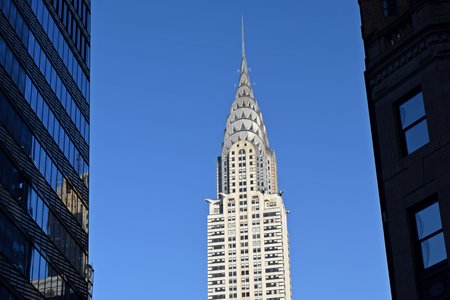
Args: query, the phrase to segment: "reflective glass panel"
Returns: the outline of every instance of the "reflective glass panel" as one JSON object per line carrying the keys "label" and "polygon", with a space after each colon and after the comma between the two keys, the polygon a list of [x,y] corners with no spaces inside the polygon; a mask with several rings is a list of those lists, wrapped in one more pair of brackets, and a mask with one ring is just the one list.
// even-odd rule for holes
{"label": "reflective glass panel", "polygon": [[442,232],[426,240],[421,243],[422,255],[424,268],[430,267],[446,259],[447,257],[444,237]]}
{"label": "reflective glass panel", "polygon": [[40,254],[34,248],[33,252],[33,256],[32,273],[31,279],[34,285],[37,281],[38,282],[39,277],[40,263]]}
{"label": "reflective glass panel", "polygon": [[410,125],[417,120],[425,115],[425,111],[423,102],[423,98],[422,93],[419,93],[413,97],[409,100],[401,105],[399,107],[402,126],[403,129]]}
{"label": "reflective glass panel", "polygon": [[425,118],[424,120],[412,127],[406,131],[405,132],[405,137],[407,149],[408,154],[413,152],[416,150],[429,142],[429,140],[427,122]]}
{"label": "reflective glass panel", "polygon": [[439,206],[438,202],[435,203],[420,211],[415,215],[417,229],[418,239],[421,239],[441,229],[442,228],[440,212]]}

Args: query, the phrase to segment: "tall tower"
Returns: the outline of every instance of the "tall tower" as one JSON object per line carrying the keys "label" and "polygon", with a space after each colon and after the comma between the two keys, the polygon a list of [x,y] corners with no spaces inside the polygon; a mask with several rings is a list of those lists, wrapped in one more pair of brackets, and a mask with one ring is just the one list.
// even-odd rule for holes
{"label": "tall tower", "polygon": [[450,197],[450,137],[450,0],[359,0],[362,23],[362,35],[364,40],[366,63],[365,77],[380,200],[392,296],[393,300],[450,299]]}
{"label": "tall tower", "polygon": [[242,58],[238,88],[227,119],[221,155],[218,159],[217,170],[217,199],[213,200],[208,199],[209,206],[208,225],[208,299],[291,300],[291,293],[289,251],[287,225],[287,213],[281,195],[278,191],[276,161],[274,151],[270,149],[263,119],[251,86],[245,51],[244,28],[242,21]]}
{"label": "tall tower", "polygon": [[0,299],[56,299],[86,300],[92,297],[92,269],[88,263],[89,201],[90,48],[90,0],[0,0]]}

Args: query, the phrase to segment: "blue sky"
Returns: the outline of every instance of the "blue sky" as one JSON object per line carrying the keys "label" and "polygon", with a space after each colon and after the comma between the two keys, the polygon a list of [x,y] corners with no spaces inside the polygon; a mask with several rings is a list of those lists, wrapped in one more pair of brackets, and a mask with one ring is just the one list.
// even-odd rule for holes
{"label": "blue sky", "polygon": [[240,19],[244,13],[246,26],[246,50],[256,97],[263,113],[270,144],[277,154],[279,185],[284,192],[285,205],[290,211],[289,224],[293,297],[302,300],[325,299],[390,299],[389,287],[363,75],[364,59],[357,0],[292,1],[164,1],[160,0],[144,1],[94,0],[92,17],[91,136],[90,257],[95,269],[94,299],[207,299],[206,197],[215,197],[216,177],[216,157],[220,152],[225,123],[235,92],[241,55]]}

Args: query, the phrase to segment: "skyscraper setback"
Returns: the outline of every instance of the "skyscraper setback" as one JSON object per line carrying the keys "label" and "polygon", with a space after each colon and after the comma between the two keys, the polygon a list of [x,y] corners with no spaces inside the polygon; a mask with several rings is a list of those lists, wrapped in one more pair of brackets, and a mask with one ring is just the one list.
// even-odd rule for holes
{"label": "skyscraper setback", "polygon": [[217,199],[207,200],[209,204],[208,227],[208,299],[291,300],[291,293],[289,252],[287,225],[287,212],[284,206],[282,195],[278,190],[277,173],[275,154],[269,146],[265,125],[251,86],[245,51],[244,30],[242,23],[242,57],[239,82],[235,99],[232,104],[230,113],[227,119],[221,155],[218,159],[217,170]]}
{"label": "skyscraper setback", "polygon": [[0,299],[91,299],[92,269],[88,263],[89,157],[90,59],[90,0],[0,0]]}

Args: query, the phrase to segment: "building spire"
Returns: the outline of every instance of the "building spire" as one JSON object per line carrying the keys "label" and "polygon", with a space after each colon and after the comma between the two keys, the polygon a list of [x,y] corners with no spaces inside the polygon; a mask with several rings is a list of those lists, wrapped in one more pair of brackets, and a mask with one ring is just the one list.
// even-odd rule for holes
{"label": "building spire", "polygon": [[242,58],[246,57],[245,56],[245,44],[244,27],[244,18],[242,14],[242,21],[241,19],[242,29],[242,34],[241,32],[242,40]]}
{"label": "building spire", "polygon": [[[247,67],[247,62],[245,50],[245,44],[244,23],[244,18],[242,14],[241,23],[241,30],[242,46],[241,44],[242,50],[242,58],[241,63],[240,74],[239,87],[241,87],[244,85],[250,88],[251,89],[248,66]],[[254,94],[250,90],[249,94],[251,93],[252,98]]]}
{"label": "building spire", "polygon": [[257,156],[261,160],[258,165],[254,165],[259,185],[255,190],[264,190],[273,193],[278,192],[276,173],[276,160],[274,151],[270,149],[267,134],[262,115],[252,89],[250,77],[245,50],[244,27],[244,20],[242,16],[241,30],[242,50],[241,66],[235,98],[231,106],[229,115],[227,119],[222,148],[222,153],[218,168],[218,192],[224,192],[228,193],[234,189],[230,185],[231,175],[230,170],[227,166],[230,149],[232,149],[233,145],[241,141],[248,142],[247,146],[251,144]]}

